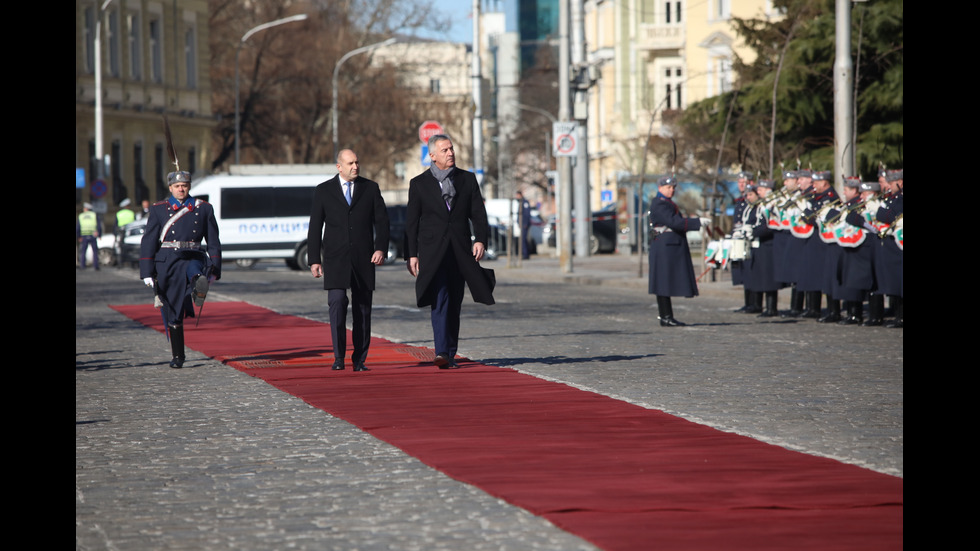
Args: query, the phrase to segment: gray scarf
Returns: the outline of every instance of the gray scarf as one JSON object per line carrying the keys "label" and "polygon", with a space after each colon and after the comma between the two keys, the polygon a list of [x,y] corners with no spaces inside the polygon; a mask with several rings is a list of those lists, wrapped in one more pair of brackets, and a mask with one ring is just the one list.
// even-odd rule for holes
{"label": "gray scarf", "polygon": [[444,170],[432,165],[430,171],[439,183],[442,190],[442,195],[448,206],[456,194],[455,188],[450,177],[454,170],[454,166]]}

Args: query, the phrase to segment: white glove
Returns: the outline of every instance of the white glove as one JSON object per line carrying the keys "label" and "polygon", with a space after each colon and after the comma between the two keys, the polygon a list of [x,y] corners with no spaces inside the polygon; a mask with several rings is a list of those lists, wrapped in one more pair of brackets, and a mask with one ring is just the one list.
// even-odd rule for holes
{"label": "white glove", "polygon": [[711,221],[709,218],[705,218],[703,217],[699,219],[700,223],[703,228],[707,228],[710,227]]}
{"label": "white glove", "polygon": [[152,288],[154,285],[153,278],[149,277],[143,279],[143,281],[146,285],[147,286]]}

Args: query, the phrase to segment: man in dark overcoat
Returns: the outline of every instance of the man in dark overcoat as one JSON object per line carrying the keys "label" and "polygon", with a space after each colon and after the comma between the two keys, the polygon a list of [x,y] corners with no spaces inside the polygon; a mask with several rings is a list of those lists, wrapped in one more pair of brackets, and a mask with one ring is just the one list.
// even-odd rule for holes
{"label": "man in dark overcoat", "polygon": [[[365,365],[371,337],[371,315],[376,266],[383,263],[387,255],[389,236],[389,222],[386,206],[377,183],[359,176],[359,159],[352,150],[346,149],[338,153],[337,164],[338,174],[317,186],[314,192],[308,235],[308,261],[313,278],[323,278],[323,288],[328,291],[328,306],[334,357],[333,370],[345,370],[346,342],[346,324],[348,308],[353,303],[352,338],[353,342],[352,361],[354,371],[369,371]],[[348,300],[347,289],[352,290]]]}
{"label": "man in dark overcoat", "polygon": [[658,192],[651,205],[650,214],[650,223],[652,230],[649,259],[649,276],[648,293],[657,296],[660,325],[665,327],[686,325],[673,317],[671,296],[693,297],[698,295],[697,283],[687,238],[687,232],[701,230],[701,219],[682,216],[672,199],[678,182],[672,177],[663,177],[658,182]]}
{"label": "man in dark overcoat", "polygon": [[431,168],[411,180],[406,215],[408,271],[416,278],[417,307],[430,306],[435,348],[434,363],[441,369],[456,367],[455,358],[458,346],[461,305],[467,285],[475,302],[490,305],[495,304],[492,294],[494,283],[493,272],[482,268],[478,262],[484,257],[489,231],[489,225],[483,198],[475,174],[456,167],[453,142],[447,135],[437,134],[428,140]]}

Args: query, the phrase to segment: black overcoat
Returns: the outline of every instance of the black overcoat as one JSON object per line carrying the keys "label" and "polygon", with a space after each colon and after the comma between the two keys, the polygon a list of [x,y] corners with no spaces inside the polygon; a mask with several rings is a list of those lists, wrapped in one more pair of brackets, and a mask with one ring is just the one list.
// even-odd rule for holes
{"label": "black overcoat", "polygon": [[351,277],[356,277],[368,289],[375,290],[375,265],[370,261],[374,251],[379,250],[387,254],[390,230],[387,210],[378,183],[358,176],[354,181],[354,189],[350,206],[345,199],[338,175],[318,185],[314,190],[308,234],[308,263],[322,265],[324,289],[345,289],[351,287]]}
{"label": "black overcoat", "polygon": [[683,217],[672,200],[658,193],[652,202],[650,213],[650,223],[654,228],[665,227],[670,230],[655,235],[650,245],[648,293],[660,296],[694,297],[698,295],[697,283],[690,251],[686,236],[687,231],[695,231],[700,229],[700,219]]}
{"label": "black overcoat", "polygon": [[489,237],[489,226],[485,205],[475,174],[456,167],[451,177],[456,193],[450,209],[444,202],[440,185],[429,169],[411,180],[406,215],[407,258],[418,257],[419,272],[416,282],[417,306],[432,306],[433,298],[430,287],[434,273],[451,246],[458,266],[475,302],[491,305],[495,303],[492,294],[493,286],[488,274],[473,257],[472,250],[473,239],[486,245]]}

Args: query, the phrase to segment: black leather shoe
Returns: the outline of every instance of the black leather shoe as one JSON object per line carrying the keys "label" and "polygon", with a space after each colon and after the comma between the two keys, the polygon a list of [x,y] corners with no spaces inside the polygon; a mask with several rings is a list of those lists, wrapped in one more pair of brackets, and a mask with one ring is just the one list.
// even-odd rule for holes
{"label": "black leather shoe", "polygon": [[342,360],[336,360],[333,364],[331,369],[334,370],[344,370],[345,368],[344,364]]}
{"label": "black leather shoe", "polygon": [[686,324],[677,320],[672,317],[661,317],[660,320],[660,325],[664,327],[686,326]]}
{"label": "black leather shoe", "polygon": [[171,361],[169,367],[178,369],[183,367],[184,360],[186,359],[182,357],[174,356]]}
{"label": "black leather shoe", "polygon": [[353,371],[357,372],[364,371],[369,371],[369,369],[363,364],[365,363],[358,362],[354,364],[354,366]]}
{"label": "black leather shoe", "polygon": [[817,322],[822,323],[836,323],[841,320],[841,316],[837,313],[832,312],[822,317],[817,319]]}
{"label": "black leather shoe", "polygon": [[880,318],[870,318],[861,323],[862,326],[880,326],[884,324],[883,320]]}
{"label": "black leather shoe", "polygon": [[862,325],[862,319],[858,317],[854,316],[850,316],[840,319],[837,323],[840,325]]}
{"label": "black leather shoe", "polygon": [[434,364],[440,369],[448,369],[454,365],[454,362],[449,358],[445,356],[440,354],[435,356],[434,360]]}

